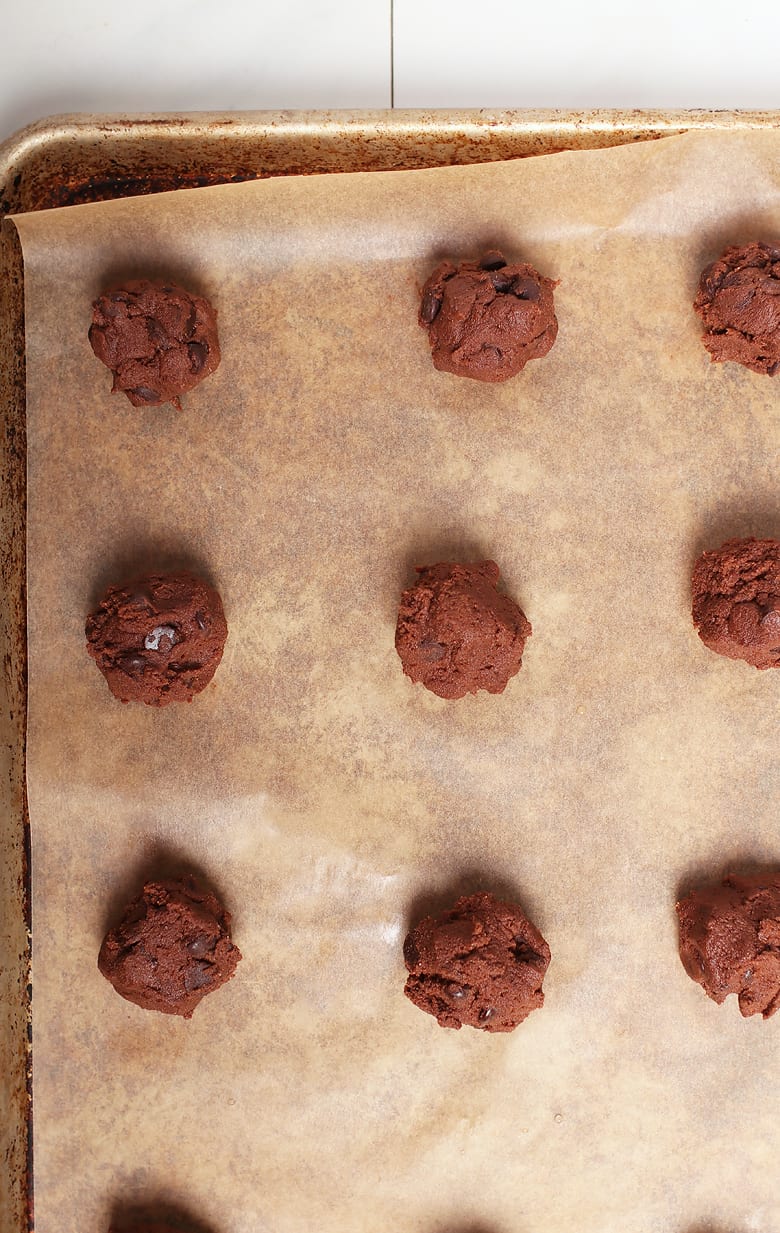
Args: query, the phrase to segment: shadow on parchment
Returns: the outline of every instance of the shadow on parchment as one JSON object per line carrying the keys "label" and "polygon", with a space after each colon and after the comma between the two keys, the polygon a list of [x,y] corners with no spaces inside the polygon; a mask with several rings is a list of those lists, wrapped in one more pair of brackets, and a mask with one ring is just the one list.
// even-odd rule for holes
{"label": "shadow on parchment", "polygon": [[437,916],[453,907],[457,898],[480,892],[491,892],[497,899],[517,905],[533,921],[533,905],[528,909],[526,897],[519,889],[517,884],[501,875],[497,876],[475,867],[471,867],[464,870],[439,887],[430,887],[418,893],[407,905],[405,917],[407,933],[426,916]]}
{"label": "shadow on parchment", "polygon": [[117,880],[106,904],[103,925],[103,934],[119,923],[128,904],[139,895],[146,882],[193,876],[204,889],[212,892],[223,906],[230,910],[221,889],[215,882],[210,872],[195,862],[182,850],[154,838],[148,840],[139,854],[136,863],[122,876]]}
{"label": "shadow on parchment", "polygon": [[780,539],[780,493],[768,493],[759,499],[748,494],[719,504],[709,512],[705,513],[693,529],[689,545],[689,563],[691,572],[696,561],[703,552],[717,549],[727,540],[737,538]]}
{"label": "shadow on parchment", "polygon": [[120,541],[112,557],[102,565],[91,583],[89,594],[90,612],[98,606],[109,586],[114,585],[120,586],[141,580],[148,575],[187,570],[214,586],[210,568],[200,556],[191,552],[178,541],[162,533],[141,542],[129,531],[126,544]]}
{"label": "shadow on parchment", "polygon": [[180,1233],[217,1233],[215,1226],[204,1222],[178,1204],[170,1202],[164,1198],[152,1198],[142,1202],[125,1203],[120,1200],[114,1202],[111,1209],[109,1233],[148,1233]]}
{"label": "shadow on parchment", "polygon": [[[714,884],[719,885],[727,875],[731,874],[775,880],[780,879],[780,860],[775,862],[757,861],[751,853],[736,849],[728,859],[724,859],[722,852],[710,863],[699,862],[686,868],[679,879],[676,887],[675,896],[678,901],[697,888]],[[699,1233],[707,1233],[707,1229],[702,1229]],[[697,1233],[697,1229],[689,1232]]]}
{"label": "shadow on parchment", "polygon": [[421,265],[421,269],[428,270],[421,275],[423,283],[436,265],[443,261],[448,260],[454,263],[480,261],[485,254],[500,252],[508,264],[530,261],[528,255],[518,248],[516,237],[509,232],[492,229],[488,231],[475,231],[468,236],[460,235],[454,240],[441,239],[433,244]]}
{"label": "shadow on parchment", "polygon": [[[474,564],[493,559],[501,568],[500,553],[500,544],[488,544],[471,530],[459,525],[455,525],[442,529],[432,529],[428,523],[416,528],[411,528],[405,546],[398,554],[398,568],[394,581],[394,589],[388,597],[388,615],[395,625],[401,593],[414,585],[417,579],[417,568],[445,562],[465,564]],[[499,591],[507,593],[523,609],[523,598],[504,576],[502,571],[498,586]]]}
{"label": "shadow on parchment", "polygon": [[706,1222],[702,1223],[698,1223],[694,1226],[681,1230],[681,1233],[736,1233],[735,1229],[718,1224]]}
{"label": "shadow on parchment", "polygon": [[464,1224],[444,1223],[438,1223],[430,1229],[430,1233],[501,1233],[501,1230],[496,1226],[483,1223],[473,1223],[469,1222]]}
{"label": "shadow on parchment", "polygon": [[179,260],[163,261],[157,258],[150,259],[144,256],[135,259],[110,262],[101,274],[99,284],[95,289],[95,297],[108,291],[121,288],[131,281],[143,279],[181,287],[187,291],[210,298],[214,290],[202,283],[202,271]]}
{"label": "shadow on parchment", "polygon": [[762,210],[754,210],[721,217],[712,226],[702,228],[699,237],[699,243],[693,254],[693,264],[688,273],[688,290],[692,304],[698,287],[701,274],[706,267],[719,258],[726,249],[733,246],[742,246],[753,241],[762,242],[780,248],[780,239],[778,235],[776,209],[768,207]]}

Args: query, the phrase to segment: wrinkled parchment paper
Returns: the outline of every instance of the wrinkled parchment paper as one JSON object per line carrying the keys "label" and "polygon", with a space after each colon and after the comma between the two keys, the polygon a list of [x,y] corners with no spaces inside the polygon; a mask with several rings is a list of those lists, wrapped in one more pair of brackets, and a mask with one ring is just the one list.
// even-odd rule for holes
{"label": "wrinkled parchment paper", "polygon": [[[743,1021],[733,1000],[719,1009],[687,978],[676,954],[675,895],[695,877],[780,858],[778,728],[780,676],[719,658],[700,645],[689,619],[689,575],[696,554],[732,535],[780,533],[780,382],[708,361],[691,304],[701,267],[729,242],[780,237],[780,133],[691,135],[630,147],[459,169],[269,181],[22,216],[28,337],[30,722],[28,763],[34,882],[35,1170],[37,1233],[104,1233],[111,1211],[157,1198],[198,1216],[212,1233],[632,1233],[780,1231],[780,1019]],[[410,921],[479,885],[520,900],[552,946],[545,1007],[512,1035],[444,1031],[403,998],[402,940]],[[192,703],[158,711],[116,703],[84,650],[83,619],[102,588],[148,565],[200,567],[221,589],[231,633],[215,683]],[[204,1001],[191,1022],[145,1012],[119,999],[95,967],[101,934],[146,875],[184,866],[196,867],[224,896],[244,958],[232,983]],[[443,703],[403,677],[392,643],[398,596],[419,562],[492,557],[534,626],[523,669],[503,694]],[[416,315],[419,288],[436,258],[498,246],[558,279],[559,339],[550,355],[504,385],[488,386],[435,372]],[[185,409],[132,410],[88,348],[90,301],[106,285],[151,271],[206,292],[219,310],[222,367],[185,400]]]}

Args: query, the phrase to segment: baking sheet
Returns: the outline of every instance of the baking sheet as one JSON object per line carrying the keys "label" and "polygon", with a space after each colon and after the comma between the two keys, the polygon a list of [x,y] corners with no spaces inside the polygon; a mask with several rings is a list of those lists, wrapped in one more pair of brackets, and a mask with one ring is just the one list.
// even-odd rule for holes
{"label": "baking sheet", "polygon": [[[780,1227],[774,1151],[778,1024],[741,1020],[736,1006],[714,1007],[687,978],[676,956],[673,902],[681,881],[746,860],[776,861],[775,679],[708,654],[690,628],[688,578],[695,553],[731,534],[776,534],[777,385],[739,369],[710,367],[690,305],[701,265],[729,242],[777,234],[780,144],[775,134],[688,135],[646,145],[473,168],[255,183],[22,217],[28,355],[30,695],[28,775],[33,846],[36,1228],[105,1228],[110,1210],[158,1199],[195,1213],[215,1231],[293,1230],[570,1231]],[[480,884],[519,897],[553,948],[545,1008],[509,1037],[444,1032],[403,999],[402,935],[422,912]],[[105,582],[146,564],[199,564],[221,588],[232,635],[214,685],[191,705],[158,712],[116,705],[83,650],[83,617]],[[105,923],[145,873],[185,862],[203,870],[224,894],[245,957],[232,984],[205,1001],[190,1024],[148,1014],[119,1000],[94,967]],[[520,674],[503,695],[443,703],[402,678],[392,643],[397,596],[418,562],[491,555],[535,627]],[[499,245],[556,278],[560,336],[550,356],[500,388],[435,373],[415,317],[417,290],[437,257]],[[85,341],[90,299],[111,280],[152,270],[175,276],[209,295],[219,310],[223,365],[176,411],[126,411]]]}

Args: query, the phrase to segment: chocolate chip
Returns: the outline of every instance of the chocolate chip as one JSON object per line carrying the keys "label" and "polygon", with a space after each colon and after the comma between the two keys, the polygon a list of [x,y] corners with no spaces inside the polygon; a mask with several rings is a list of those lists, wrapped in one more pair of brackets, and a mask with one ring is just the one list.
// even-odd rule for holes
{"label": "chocolate chip", "polygon": [[109,298],[111,302],[121,304],[126,304],[130,301],[126,292],[118,291],[110,294]]}
{"label": "chocolate chip", "polygon": [[170,626],[156,626],[150,633],[146,635],[144,642],[144,648],[148,651],[158,651],[165,652],[170,650],[176,641],[176,631],[174,627]]}
{"label": "chocolate chip", "polygon": [[427,662],[438,662],[446,655],[446,649],[445,645],[433,639],[428,638],[424,638],[420,641],[419,650],[421,655]]}
{"label": "chocolate chip", "polygon": [[184,981],[185,987],[188,991],[193,991],[204,987],[212,982],[213,977],[212,964],[199,959],[185,971]]}
{"label": "chocolate chip", "polygon": [[191,955],[198,958],[202,957],[215,948],[212,939],[206,934],[198,936],[188,944],[187,949]]}
{"label": "chocolate chip", "polygon": [[771,376],[775,376],[779,370],[780,372],[780,362],[775,362],[768,366],[767,370],[767,374]]}
{"label": "chocolate chip", "polygon": [[489,250],[483,257],[480,262],[480,268],[486,271],[493,271],[501,269],[508,264],[502,253],[497,250]]}
{"label": "chocolate chip", "polygon": [[491,279],[494,289],[499,293],[507,293],[513,290],[513,279],[500,271],[491,273]]}
{"label": "chocolate chip", "polygon": [[125,655],[119,661],[119,668],[129,676],[134,676],[145,669],[146,661],[141,656],[133,655]]}
{"label": "chocolate chip", "polygon": [[133,606],[142,607],[151,606],[153,602],[151,597],[148,592],[143,589],[133,590],[129,597],[129,601]]}
{"label": "chocolate chip", "polygon": [[461,1001],[466,997],[467,991],[463,986],[456,983],[451,983],[445,987],[446,994],[454,1001]]}
{"label": "chocolate chip", "polygon": [[411,935],[405,939],[403,950],[405,962],[410,969],[416,967],[420,959],[419,953]]}
{"label": "chocolate chip", "polygon": [[156,391],[148,387],[140,386],[129,390],[126,392],[148,403],[158,403],[160,399],[160,394]]}
{"label": "chocolate chip", "polygon": [[420,311],[420,320],[425,324],[431,324],[437,316],[442,304],[442,297],[429,288],[424,294]]}
{"label": "chocolate chip", "polygon": [[521,299],[529,301],[535,301],[539,299],[540,295],[540,287],[536,281],[526,276],[516,275],[512,281],[512,290],[514,295]]}
{"label": "chocolate chip", "polygon": [[478,1017],[480,1021],[487,1021],[496,1016],[496,1008],[488,1007],[481,1010]]}
{"label": "chocolate chip", "polygon": [[533,950],[523,937],[519,936],[515,940],[515,955],[519,961],[530,963],[538,962],[541,959],[537,952]]}
{"label": "chocolate chip", "polygon": [[200,372],[203,368],[206,362],[209,352],[208,345],[204,342],[189,342],[187,346],[191,370],[194,374]]}
{"label": "chocolate chip", "polygon": [[200,612],[195,612],[195,620],[198,627],[203,632],[207,627],[204,613]]}
{"label": "chocolate chip", "polygon": [[168,337],[167,333],[164,328],[158,320],[154,318],[147,318],[146,322],[147,330],[151,342],[156,345],[166,342]]}

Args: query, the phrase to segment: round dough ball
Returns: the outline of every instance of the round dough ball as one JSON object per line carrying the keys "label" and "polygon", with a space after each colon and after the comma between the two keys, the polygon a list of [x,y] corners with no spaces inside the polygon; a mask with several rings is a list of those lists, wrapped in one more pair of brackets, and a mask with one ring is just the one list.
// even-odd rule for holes
{"label": "round dough ball", "polygon": [[419,316],[419,323],[428,330],[433,362],[437,369],[487,382],[500,382],[517,375],[529,360],[540,358],[548,353],[556,339],[558,328],[552,295],[557,283],[541,275],[529,264],[507,262],[500,252],[490,252],[479,262],[463,262],[458,265],[446,260],[437,266],[424,285]]}
{"label": "round dough ball", "polygon": [[531,625],[516,603],[496,590],[500,574],[498,565],[493,560],[474,564],[441,563],[417,568],[418,582],[402,593],[394,642],[405,674],[442,698],[458,699],[482,689],[495,694],[503,692],[509,679],[519,671],[526,640],[532,633]]}
{"label": "round dough ball", "polygon": [[215,311],[206,299],[174,284],[137,279],[102,295],[93,303],[93,321],[89,331],[89,340],[95,354],[114,374],[112,392],[123,391],[133,406],[155,406],[170,402],[181,410],[180,397],[217,369],[220,357]]}
{"label": "round dough ball", "polygon": [[99,970],[122,997],[143,1008],[191,1018],[194,1010],[205,995],[217,989],[233,976],[242,954],[229,938],[230,916],[213,893],[202,888],[193,877],[146,883],[140,895],[128,905],[119,924],[105,936],[98,958]]}
{"label": "round dough ball", "polygon": [[675,905],[679,921],[679,949],[682,962],[691,979],[700,984],[710,998],[720,1005],[732,993],[737,995],[741,1012],[744,1017],[759,1013],[767,1020],[780,1007],[780,874],[742,877],[731,873],[720,883],[694,890]]}
{"label": "round dough ball", "polygon": [[98,608],[86,620],[87,650],[103,674],[112,693],[122,702],[137,701],[161,707],[173,701],[189,701],[211,681],[220,662],[227,635],[227,625],[220,597],[214,588],[188,571],[153,575],[123,585],[109,587]]}
{"label": "round dough ball", "polygon": [[720,258],[703,271],[693,307],[706,326],[702,341],[714,362],[735,361],[758,373],[774,376],[780,369],[780,249],[757,241],[747,245],[728,248]]}
{"label": "round dough ball", "polygon": [[488,892],[459,898],[452,909],[435,918],[426,916],[409,934],[404,943],[405,964],[409,972],[404,993],[419,1008],[435,1016],[440,1026],[459,1029],[463,1024],[489,1032],[508,1032],[519,1026],[531,1012],[544,1004],[542,985],[551,957],[546,941],[518,906],[500,901]]}
{"label": "round dough ball", "polygon": [[700,638],[713,651],[733,659],[740,659],[759,669],[780,667],[780,542],[773,540],[748,539],[731,539],[714,551],[705,551],[696,563],[692,577],[692,617]]}

